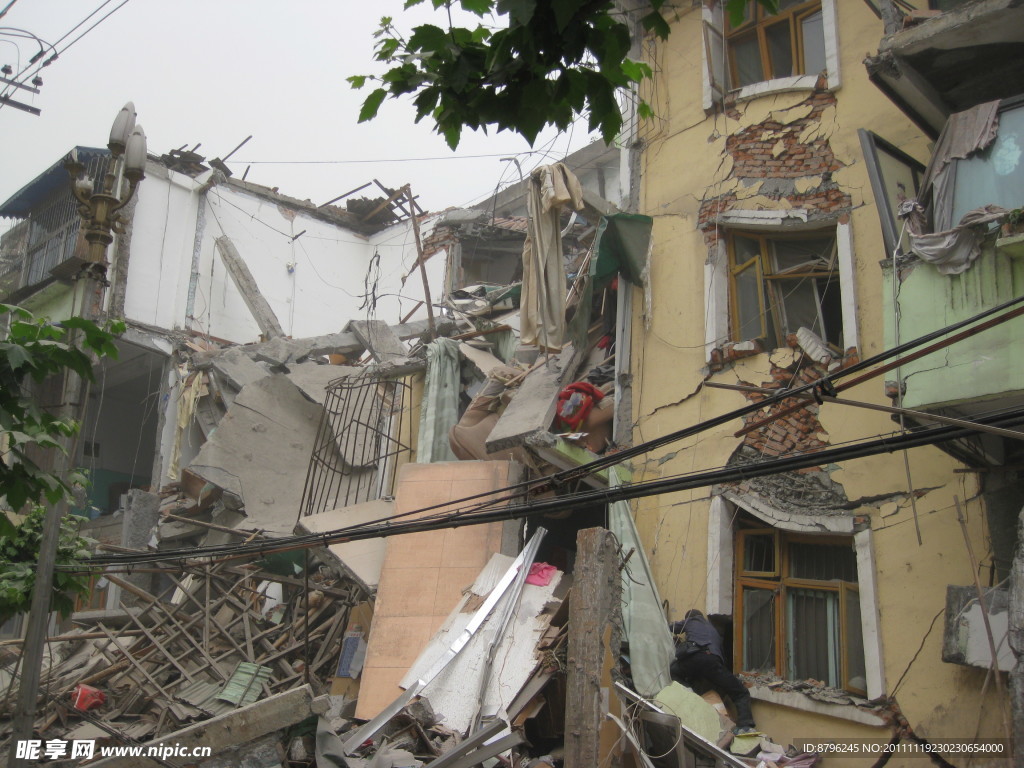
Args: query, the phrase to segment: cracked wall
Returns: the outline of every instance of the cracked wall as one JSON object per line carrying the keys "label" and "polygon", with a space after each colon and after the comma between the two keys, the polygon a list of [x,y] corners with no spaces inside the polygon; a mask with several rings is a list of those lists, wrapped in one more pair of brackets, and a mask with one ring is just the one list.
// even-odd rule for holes
{"label": "cracked wall", "polygon": [[[641,211],[655,219],[647,311],[638,299],[634,327],[634,443],[686,428],[748,404],[757,394],[703,386],[707,382],[772,389],[802,383],[885,349],[884,286],[878,264],[886,253],[856,130],[867,127],[915,157],[928,157],[927,139],[867,80],[862,61],[865,52],[877,49],[883,28],[865,3],[837,3],[843,84],[839,89],[773,93],[705,114],[700,87],[703,45],[699,10],[681,9],[669,40],[648,45],[648,59],[656,74],[647,98],[658,117],[642,127]],[[941,663],[941,626],[929,629],[945,605],[945,585],[972,583],[971,568],[956,516],[956,499],[963,505],[973,548],[984,561],[990,550],[977,477],[934,446],[813,468],[757,485],[729,489],[733,498],[754,491],[784,513],[870,528],[884,689],[888,692],[902,678],[898,701],[913,727],[922,735],[956,734],[965,726],[957,710],[983,713],[982,734],[1000,721],[992,692],[982,695],[983,674]],[[729,273],[714,270],[719,232],[715,221],[739,211],[790,213],[805,209],[808,218],[841,218],[849,226],[852,254],[845,279],[852,287],[858,344],[843,360],[810,363],[795,344],[768,351],[755,344],[724,345],[716,358],[705,331],[724,310],[711,295]],[[739,461],[821,449],[890,434],[898,428],[888,414],[827,402],[738,438],[741,418],[669,445],[633,462],[634,479],[649,480],[720,468]],[[724,558],[711,523],[723,489],[702,488],[638,501],[635,515],[660,590],[674,619],[691,607],[707,608]],[[756,701],[756,721],[778,741],[810,735],[878,738],[887,731],[814,710],[791,709]],[[888,405],[881,376],[842,393],[849,400]]]}

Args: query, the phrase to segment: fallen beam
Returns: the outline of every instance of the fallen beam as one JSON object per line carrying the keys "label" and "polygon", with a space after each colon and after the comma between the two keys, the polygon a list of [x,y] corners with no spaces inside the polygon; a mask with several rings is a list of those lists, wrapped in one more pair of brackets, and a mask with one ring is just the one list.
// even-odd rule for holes
{"label": "fallen beam", "polygon": [[[257,739],[272,731],[284,729],[311,716],[326,713],[328,706],[328,696],[314,698],[311,687],[305,686],[268,697],[249,705],[147,742],[143,747],[144,757],[110,757],[91,764],[95,768],[136,768],[141,765],[158,765],[157,757],[168,757],[157,750],[164,744],[186,749],[211,747],[214,754]],[[149,748],[154,748],[153,755],[144,755]]]}

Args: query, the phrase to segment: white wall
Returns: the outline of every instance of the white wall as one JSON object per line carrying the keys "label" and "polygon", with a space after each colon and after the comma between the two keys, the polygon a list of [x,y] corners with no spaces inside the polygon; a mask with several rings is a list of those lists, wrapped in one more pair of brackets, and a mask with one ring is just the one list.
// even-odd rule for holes
{"label": "white wall", "polygon": [[[257,341],[260,331],[234,285],[214,244],[223,234],[231,238],[286,334],[297,338],[339,331],[350,320],[372,317],[394,324],[410,312],[423,295],[422,281],[415,264],[416,250],[411,224],[405,222],[368,237],[224,183],[213,186],[201,199],[201,181],[156,167],[141,185],[133,223],[125,312],[127,319],[167,329],[192,329],[238,343]],[[436,301],[444,284],[446,257],[442,251],[427,261],[432,298]],[[188,294],[198,225],[199,231],[198,280],[190,319]],[[361,309],[370,268],[376,280],[377,310]],[[426,238],[433,224],[424,222],[422,236]],[[411,319],[427,317],[422,306]],[[373,259],[375,250],[380,254],[379,269]],[[411,272],[404,286],[401,277]],[[200,203],[206,208],[198,217]]]}

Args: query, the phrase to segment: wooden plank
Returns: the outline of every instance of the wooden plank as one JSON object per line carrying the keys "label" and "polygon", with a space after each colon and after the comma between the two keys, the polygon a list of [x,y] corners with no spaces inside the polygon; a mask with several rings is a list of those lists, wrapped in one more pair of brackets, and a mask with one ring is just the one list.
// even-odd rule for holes
{"label": "wooden plank", "polygon": [[[195,679],[191,673],[176,660],[174,656],[149,629],[148,630],[139,619],[129,613],[130,618],[149,640],[180,673],[193,683]],[[127,609],[125,605],[121,602],[121,607]]]}
{"label": "wooden plank", "polygon": [[108,630],[101,622],[98,626],[107,636],[113,645],[119,650],[135,669],[137,669],[147,680],[151,684],[166,698],[168,702],[173,701],[173,697],[165,690],[142,664],[125,648],[120,644],[115,635]]}

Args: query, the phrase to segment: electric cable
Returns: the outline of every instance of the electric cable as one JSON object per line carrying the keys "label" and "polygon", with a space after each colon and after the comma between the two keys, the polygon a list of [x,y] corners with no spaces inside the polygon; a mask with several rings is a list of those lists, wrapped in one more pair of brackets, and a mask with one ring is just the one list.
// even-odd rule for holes
{"label": "electric cable", "polygon": [[[151,562],[171,562],[222,555],[226,559],[302,549],[308,547],[409,533],[436,530],[575,510],[601,503],[605,504],[676,492],[725,483],[749,480],[770,475],[944,442],[975,434],[977,430],[956,426],[942,426],[911,431],[903,435],[886,436],[833,448],[748,464],[734,465],[675,478],[644,481],[607,488],[578,491],[571,495],[530,501],[472,512],[459,511],[398,523],[388,520],[384,523],[357,525],[320,533],[238,545],[225,545],[153,552],[94,556],[83,562],[86,567]],[[1009,427],[1024,424],[1024,409],[1014,409],[978,418],[977,423]],[[65,566],[70,570],[81,570],[81,566]]]}

